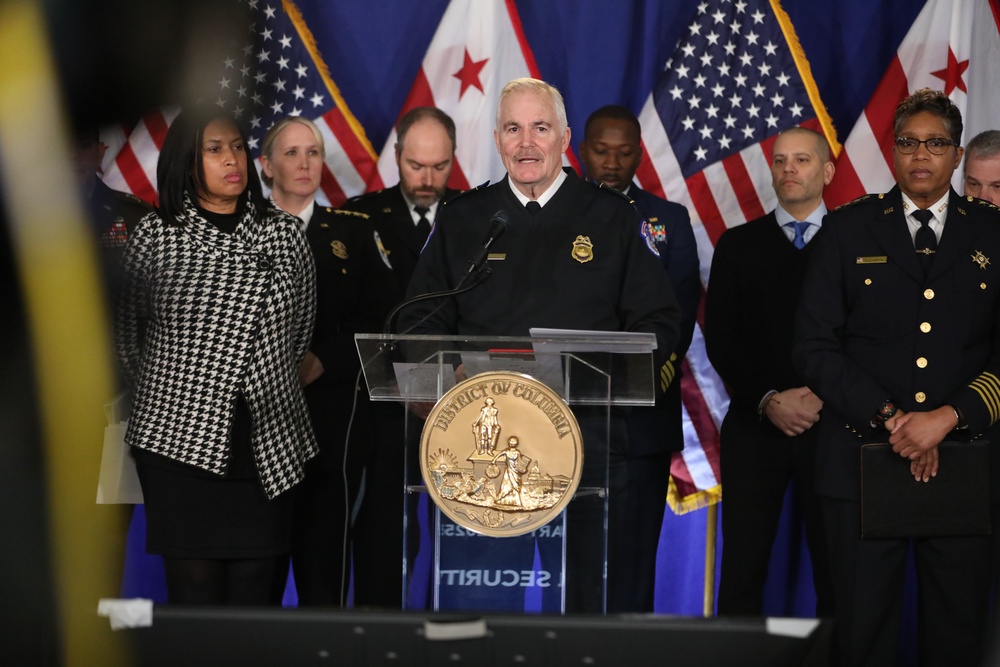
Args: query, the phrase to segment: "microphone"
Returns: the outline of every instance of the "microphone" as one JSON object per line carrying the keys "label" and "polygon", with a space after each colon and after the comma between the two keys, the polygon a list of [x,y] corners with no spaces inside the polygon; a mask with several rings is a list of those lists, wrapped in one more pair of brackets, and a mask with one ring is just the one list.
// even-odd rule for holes
{"label": "microphone", "polygon": [[[386,318],[383,328],[383,334],[391,334],[396,319],[400,311],[415,303],[427,300],[453,296],[466,292],[477,286],[487,278],[490,272],[489,267],[484,266],[490,249],[496,240],[506,231],[510,224],[509,214],[501,209],[492,216],[487,234],[469,265],[468,269],[455,288],[441,291],[421,294],[405,300],[396,305]],[[408,329],[407,332],[418,325],[444,305],[443,301],[437,308]]]}
{"label": "microphone", "polygon": [[510,224],[510,219],[509,215],[505,210],[501,209],[492,216],[487,234],[476,254],[472,259],[468,270],[460,285],[471,275],[481,270],[488,256],[489,251],[494,242],[506,231]]}

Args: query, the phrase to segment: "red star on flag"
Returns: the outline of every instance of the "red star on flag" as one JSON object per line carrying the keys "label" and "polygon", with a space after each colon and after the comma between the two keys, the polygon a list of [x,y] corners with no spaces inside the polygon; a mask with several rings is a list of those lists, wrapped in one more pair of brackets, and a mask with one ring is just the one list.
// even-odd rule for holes
{"label": "red star on flag", "polygon": [[473,61],[467,49],[465,50],[463,67],[459,71],[451,75],[461,81],[460,98],[464,95],[465,91],[472,85],[481,92],[485,92],[479,79],[479,74],[490,58],[479,61]]}
{"label": "red star on flag", "polygon": [[945,94],[949,96],[956,87],[963,92],[968,93],[965,82],[962,77],[969,66],[969,60],[958,62],[953,50],[949,46],[948,59],[948,63],[947,68],[930,73],[934,76],[941,79],[945,82]]}

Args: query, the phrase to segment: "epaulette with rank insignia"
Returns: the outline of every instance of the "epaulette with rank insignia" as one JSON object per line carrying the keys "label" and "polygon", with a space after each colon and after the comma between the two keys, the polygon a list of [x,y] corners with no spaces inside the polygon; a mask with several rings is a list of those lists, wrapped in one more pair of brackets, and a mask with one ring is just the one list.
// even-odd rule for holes
{"label": "epaulette with rank insignia", "polygon": [[1000,211],[1000,207],[988,201],[971,196],[966,196],[965,198],[969,204],[976,204],[983,208],[990,209],[994,211]]}
{"label": "epaulette with rank insignia", "polygon": [[365,220],[369,220],[369,214],[355,211],[339,209],[334,209],[330,207],[326,207],[326,212],[334,214],[359,218]]}
{"label": "epaulette with rank insignia", "polygon": [[[875,196],[871,194],[866,194],[851,201],[841,205],[832,210],[835,212],[851,207],[855,205],[868,200]],[[879,194],[878,197],[880,198],[884,197],[884,194]]]}
{"label": "epaulette with rank insignia", "polygon": [[450,203],[455,201],[471,193],[483,190],[490,185],[490,181],[488,180],[481,184],[464,191],[462,191],[441,202],[441,206],[446,206]]}
{"label": "epaulette with rank insignia", "polygon": [[602,182],[598,183],[595,181],[589,181],[594,184],[600,189],[612,193],[625,200],[635,208],[637,203],[628,195]]}

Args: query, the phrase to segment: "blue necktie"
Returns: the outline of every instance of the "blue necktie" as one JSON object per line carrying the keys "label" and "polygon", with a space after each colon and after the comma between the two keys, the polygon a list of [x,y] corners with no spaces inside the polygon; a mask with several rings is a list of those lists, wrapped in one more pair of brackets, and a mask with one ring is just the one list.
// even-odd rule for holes
{"label": "blue necktie", "polygon": [[787,227],[793,228],[794,234],[793,245],[798,249],[805,248],[806,242],[804,235],[810,225],[809,221],[797,222],[794,221],[786,224]]}

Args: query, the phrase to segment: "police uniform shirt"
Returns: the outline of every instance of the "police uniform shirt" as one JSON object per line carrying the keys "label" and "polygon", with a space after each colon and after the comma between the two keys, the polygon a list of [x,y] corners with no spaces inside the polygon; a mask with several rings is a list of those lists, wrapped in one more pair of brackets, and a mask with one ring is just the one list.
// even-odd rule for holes
{"label": "police uniform shirt", "polygon": [[415,304],[401,314],[400,331],[416,325],[412,333],[527,336],[531,327],[616,331],[646,331],[656,333],[659,347],[657,353],[669,356],[679,337],[679,308],[646,226],[637,212],[620,193],[591,184],[565,171],[560,186],[552,188],[546,205],[534,216],[526,210],[505,176],[505,181],[461,194],[443,205],[435,228],[421,256],[410,286],[410,296],[452,288],[460,282],[486,235],[492,216],[499,210],[507,211],[511,221],[508,230],[492,244],[488,262],[492,274],[476,288],[446,301]]}

